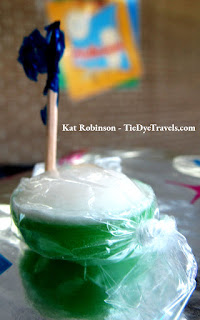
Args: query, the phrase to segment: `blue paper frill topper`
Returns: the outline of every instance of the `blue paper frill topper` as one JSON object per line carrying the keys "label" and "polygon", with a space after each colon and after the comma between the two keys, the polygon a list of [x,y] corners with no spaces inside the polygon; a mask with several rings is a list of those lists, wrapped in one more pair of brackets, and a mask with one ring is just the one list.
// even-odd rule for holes
{"label": "blue paper frill topper", "polygon": [[40,110],[40,113],[41,119],[44,125],[47,125],[47,106],[44,107],[44,108]]}
{"label": "blue paper frill topper", "polygon": [[[29,36],[24,38],[22,45],[19,51],[19,55],[18,60],[21,63],[28,78],[34,81],[37,81],[39,72],[41,74],[47,73],[47,81],[44,90],[44,95],[46,95],[49,89],[53,90],[55,92],[59,93],[59,80],[58,76],[59,72],[59,62],[64,52],[65,47],[64,34],[60,29],[60,21],[57,21],[45,27],[46,32],[46,36],[44,38],[36,28]],[[42,109],[41,112],[43,123],[47,122],[46,121],[47,112],[42,112]]]}
{"label": "blue paper frill topper", "polygon": [[48,89],[52,89],[55,93],[59,91],[59,81],[58,77],[59,71],[59,62],[64,52],[65,47],[64,36],[63,32],[62,31],[61,32],[59,27],[61,22],[57,21],[50,25],[44,28],[47,32],[46,39],[48,44],[47,47],[47,56],[46,60],[47,64],[48,76],[46,86],[44,90],[44,94],[47,94]]}
{"label": "blue paper frill topper", "polygon": [[37,81],[38,74],[41,73],[47,73],[47,65],[46,61],[47,53],[47,42],[46,40],[40,33],[36,28],[29,36],[24,38],[22,45],[19,51],[19,54],[18,61],[22,64],[27,77],[34,81]]}

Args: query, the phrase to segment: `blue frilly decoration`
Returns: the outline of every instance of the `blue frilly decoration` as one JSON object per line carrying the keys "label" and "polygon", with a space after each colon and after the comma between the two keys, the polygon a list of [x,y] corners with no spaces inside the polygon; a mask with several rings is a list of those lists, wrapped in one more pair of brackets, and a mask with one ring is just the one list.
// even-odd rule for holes
{"label": "blue frilly decoration", "polygon": [[40,33],[36,28],[29,36],[24,38],[22,45],[19,51],[19,54],[18,61],[22,64],[27,77],[34,81],[37,81],[38,75],[40,73],[47,73],[47,65],[46,61],[47,53],[47,44],[46,40]]}
{"label": "blue frilly decoration", "polygon": [[47,125],[47,106],[44,107],[44,108],[40,110],[40,113],[41,119],[44,125]]}
{"label": "blue frilly decoration", "polygon": [[[19,51],[19,55],[18,60],[21,63],[28,78],[36,82],[38,78],[38,74],[42,74],[47,73],[47,81],[43,92],[45,96],[50,88],[52,91],[59,93],[59,62],[64,52],[65,47],[64,34],[60,29],[60,21],[57,21],[45,27],[46,33],[46,37],[43,37],[36,28],[29,36],[24,38],[23,42]],[[45,108],[41,110],[41,117],[44,124],[46,124],[47,120],[47,111]]]}

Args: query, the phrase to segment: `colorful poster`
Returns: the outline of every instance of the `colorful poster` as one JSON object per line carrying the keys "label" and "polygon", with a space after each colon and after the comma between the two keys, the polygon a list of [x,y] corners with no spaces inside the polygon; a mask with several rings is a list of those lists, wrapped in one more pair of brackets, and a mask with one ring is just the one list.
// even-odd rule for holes
{"label": "colorful poster", "polygon": [[84,1],[70,0],[66,1],[49,1],[46,8],[50,21],[61,20],[61,28],[64,30],[66,39],[66,49],[65,54],[62,60],[62,75],[63,79],[67,79],[67,87],[70,97],[74,100],[84,99],[112,88],[120,86],[126,82],[129,86],[137,82],[140,78],[142,73],[141,60],[138,45],[139,32],[138,15],[138,2],[133,0],[91,1]]}

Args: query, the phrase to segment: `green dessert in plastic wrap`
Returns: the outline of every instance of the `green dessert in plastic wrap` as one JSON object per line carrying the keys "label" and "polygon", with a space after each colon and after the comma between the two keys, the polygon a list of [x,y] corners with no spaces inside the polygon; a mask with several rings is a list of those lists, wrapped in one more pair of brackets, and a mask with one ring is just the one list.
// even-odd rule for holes
{"label": "green dessert in plastic wrap", "polygon": [[[57,172],[47,172],[29,179],[23,178],[11,198],[12,215],[15,223],[29,247],[40,255],[31,254],[31,261],[36,261],[37,267],[25,256],[21,263],[21,272],[25,288],[36,304],[50,305],[52,300],[59,295],[62,281],[60,277],[63,273],[63,282],[68,289],[72,291],[72,297],[67,290],[63,291],[65,303],[60,305],[58,301],[54,311],[69,317],[81,318],[78,310],[83,308],[82,303],[77,309],[70,302],[73,295],[80,301],[79,293],[98,300],[99,306],[95,311],[89,302],[89,311],[84,314],[86,319],[127,320],[177,319],[195,287],[196,263],[190,248],[185,238],[177,231],[174,219],[167,216],[159,217],[159,213],[155,195],[151,187],[137,180],[131,180],[121,173],[92,165],[84,165],[75,166],[61,166]],[[52,267],[55,273],[54,285],[45,296],[43,292],[48,282],[48,277],[52,278]],[[44,284],[40,287],[37,272],[39,276],[43,274]],[[57,262],[51,259],[60,259]],[[85,291],[84,287],[91,288]]]}
{"label": "green dessert in plastic wrap", "polygon": [[108,262],[116,262],[129,255],[133,249],[133,241],[137,244],[134,231],[142,220],[153,218],[156,207],[156,202],[154,193],[152,188],[138,181],[132,182],[123,174],[90,165],[83,165],[69,168],[63,167],[57,172],[45,173],[30,179],[26,178],[22,180],[18,187],[13,194],[11,202],[13,218],[28,245],[38,253],[47,257],[57,259],[65,259],[90,264],[104,264]]}

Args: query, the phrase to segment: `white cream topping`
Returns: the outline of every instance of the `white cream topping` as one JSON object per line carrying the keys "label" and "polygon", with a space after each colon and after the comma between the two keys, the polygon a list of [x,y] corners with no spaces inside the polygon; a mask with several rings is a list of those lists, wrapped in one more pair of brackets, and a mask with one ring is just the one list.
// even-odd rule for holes
{"label": "white cream topping", "polygon": [[14,193],[12,200],[12,205],[16,214],[22,214],[34,218],[41,219],[46,221],[50,220],[71,222],[78,223],[93,223],[97,221],[116,219],[123,219],[130,218],[131,216],[140,214],[144,209],[150,206],[155,198],[153,191],[149,186],[137,181],[131,181],[128,177],[121,173],[112,170],[108,170],[92,165],[78,165],[69,168],[65,166],[58,168],[58,172],[50,173],[46,172],[41,175],[30,178],[23,178]]}

